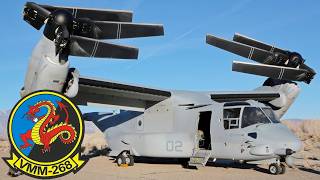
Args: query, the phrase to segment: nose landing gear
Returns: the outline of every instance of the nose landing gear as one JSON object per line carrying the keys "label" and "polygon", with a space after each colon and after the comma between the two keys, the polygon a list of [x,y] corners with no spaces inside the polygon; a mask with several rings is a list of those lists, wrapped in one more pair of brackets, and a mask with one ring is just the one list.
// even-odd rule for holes
{"label": "nose landing gear", "polygon": [[269,165],[269,173],[273,175],[284,174],[286,171],[286,166],[282,163],[273,163]]}

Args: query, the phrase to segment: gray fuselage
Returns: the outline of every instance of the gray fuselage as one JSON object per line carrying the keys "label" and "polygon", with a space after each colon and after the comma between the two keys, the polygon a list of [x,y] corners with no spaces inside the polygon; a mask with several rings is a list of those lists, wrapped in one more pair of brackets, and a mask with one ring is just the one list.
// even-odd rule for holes
{"label": "gray fuselage", "polygon": [[[147,109],[143,112],[129,111],[122,111],[118,114],[112,115],[108,114],[90,113],[86,114],[85,118],[94,122],[104,133],[109,145],[112,150],[109,156],[116,156],[123,151],[128,150],[132,154],[136,156],[159,157],[184,158],[192,157],[199,146],[197,135],[199,131],[199,121],[203,121],[205,127],[201,127],[210,132],[209,133],[210,144],[203,149],[211,150],[211,158],[242,160],[250,161],[268,159],[278,157],[288,149],[294,151],[298,151],[301,147],[301,143],[297,138],[289,129],[279,122],[259,123],[253,123],[246,127],[242,128],[242,115],[245,107],[263,108],[271,109],[260,102],[249,100],[249,101],[226,106],[226,103],[218,103],[210,99],[210,93],[202,93],[183,91],[173,91],[171,97]],[[235,127],[225,129],[224,109],[239,109],[239,115],[236,119]],[[201,113],[211,114],[201,119]]]}

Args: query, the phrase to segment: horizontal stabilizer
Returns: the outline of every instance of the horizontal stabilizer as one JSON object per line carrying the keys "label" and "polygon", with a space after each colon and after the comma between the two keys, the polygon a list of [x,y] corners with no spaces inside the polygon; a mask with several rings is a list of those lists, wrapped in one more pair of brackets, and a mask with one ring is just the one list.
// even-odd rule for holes
{"label": "horizontal stabilizer", "polygon": [[254,100],[262,102],[268,102],[280,97],[279,93],[265,92],[254,92],[250,91],[252,92],[240,93],[242,92],[226,93],[217,93],[211,94],[211,99],[217,102],[232,102],[239,101]]}
{"label": "horizontal stabilizer", "polygon": [[94,39],[77,36],[71,36],[70,41],[69,49],[70,49],[69,55],[76,56],[87,57],[108,58],[130,59],[137,59],[138,55],[138,49],[133,47],[125,46],[118,45],[101,41],[96,40]]}
{"label": "horizontal stabilizer", "polygon": [[61,9],[69,11],[75,18],[88,18],[92,20],[99,21],[111,21],[128,22],[132,22],[132,18],[133,14],[131,11],[118,10],[98,9],[85,8],[73,7],[52,6],[50,5],[39,5],[42,7],[52,12],[56,10]]}
{"label": "horizontal stabilizer", "polygon": [[280,79],[295,81],[303,81],[310,84],[309,73],[307,70],[303,69],[294,68],[278,66],[261,64],[249,63],[234,61],[233,63],[232,70],[235,71],[240,72],[257,75],[264,76],[276,79]]}

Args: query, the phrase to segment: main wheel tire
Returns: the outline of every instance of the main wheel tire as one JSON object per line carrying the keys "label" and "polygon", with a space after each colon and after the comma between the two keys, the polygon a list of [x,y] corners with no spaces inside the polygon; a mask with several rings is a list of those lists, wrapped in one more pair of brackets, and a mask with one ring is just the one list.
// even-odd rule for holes
{"label": "main wheel tire", "polygon": [[134,164],[134,160],[133,156],[129,155],[128,154],[127,160],[128,158],[129,162],[127,161],[128,166],[133,166]]}
{"label": "main wheel tire", "polygon": [[126,159],[121,153],[118,157],[117,155],[116,162],[118,166],[120,166],[124,164],[126,164]]}
{"label": "main wheel tire", "polygon": [[273,175],[277,175],[282,171],[281,168],[282,170],[281,166],[275,163],[273,163],[269,165],[269,173]]}
{"label": "main wheel tire", "polygon": [[280,164],[281,170],[279,173],[280,174],[284,174],[286,171],[286,166],[282,163]]}

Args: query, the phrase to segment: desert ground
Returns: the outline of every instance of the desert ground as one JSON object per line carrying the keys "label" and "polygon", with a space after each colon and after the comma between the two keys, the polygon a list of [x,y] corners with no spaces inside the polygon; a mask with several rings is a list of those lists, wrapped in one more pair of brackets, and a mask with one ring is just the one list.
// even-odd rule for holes
{"label": "desert ground", "polygon": [[[307,121],[281,121],[296,133],[299,138],[303,141],[304,147],[302,151],[294,155],[296,159],[294,168],[287,168],[287,172],[283,175],[271,175],[267,173],[267,166],[263,165],[260,166],[222,162],[210,163],[205,167],[197,170],[193,169],[186,169],[175,160],[143,159],[138,159],[133,167],[118,167],[111,158],[104,156],[99,156],[91,158],[81,171],[76,174],[70,174],[60,179],[75,179],[79,180],[84,179],[89,179],[91,180],[98,179],[163,179],[235,179],[239,180],[246,179],[255,179],[260,178],[260,180],[269,179],[287,179],[293,180],[297,179],[320,180],[320,120],[309,120]],[[94,128],[90,126],[85,136],[83,143],[86,154],[91,149],[95,147],[99,149],[107,146],[107,144],[103,138],[103,135]],[[7,157],[9,154],[9,143],[3,139],[0,142],[0,157]],[[0,161],[0,179],[13,179],[6,175],[8,169],[6,165],[3,161]],[[23,175],[15,178],[16,179],[32,179]]]}

